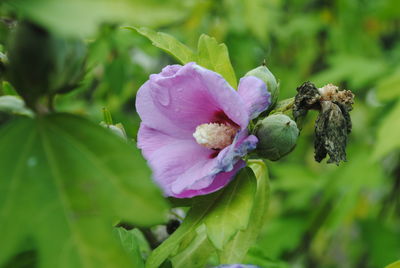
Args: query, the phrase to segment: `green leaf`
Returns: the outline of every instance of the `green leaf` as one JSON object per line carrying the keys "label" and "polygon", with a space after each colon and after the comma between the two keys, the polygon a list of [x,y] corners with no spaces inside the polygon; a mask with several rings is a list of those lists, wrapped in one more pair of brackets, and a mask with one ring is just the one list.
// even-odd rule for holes
{"label": "green leaf", "polygon": [[[238,232],[246,227],[249,220],[250,213],[254,196],[256,180],[253,173],[249,168],[242,169],[234,180],[225,188],[215,193],[209,195],[198,197],[192,208],[191,208],[181,226],[166,240],[157,248],[153,251],[146,263],[147,268],[159,267],[167,258],[174,255],[179,256],[173,261],[185,263],[190,257],[184,255],[184,251],[193,256],[202,256],[205,258],[210,252],[204,250],[204,240],[201,232],[194,236],[200,225],[205,225],[205,231],[213,246],[217,248],[221,248]],[[192,258],[197,260],[197,257]]]}
{"label": "green leaf", "polygon": [[196,229],[201,223],[202,220],[207,213],[208,209],[212,207],[213,203],[218,197],[222,192],[222,190],[207,196],[203,196],[203,198],[198,198],[196,204],[188,213],[185,219],[176,231],[166,240],[158,247],[154,250],[147,260],[146,264],[146,268],[157,268],[178,248],[181,243],[187,236],[191,236]]}
{"label": "green leaf", "polygon": [[389,76],[383,79],[378,83],[377,88],[377,97],[382,100],[386,101],[395,99],[399,97],[400,95],[400,69],[399,69]]}
{"label": "green leaf", "polygon": [[218,44],[215,38],[202,34],[199,39],[198,46],[198,50],[197,63],[202,66],[206,68],[214,71],[222,75],[228,82],[232,87],[237,88],[237,81],[236,76],[230,61],[229,56],[228,50],[225,44]]}
{"label": "green leaf", "polygon": [[0,96],[0,112],[4,112],[32,117],[33,113],[30,109],[25,106],[25,102],[19,97],[6,95],[7,96]]}
{"label": "green leaf", "polygon": [[188,47],[177,40],[173,36],[160,32],[156,32],[144,27],[140,28],[126,27],[128,29],[135,30],[140,34],[152,41],[153,45],[175,57],[180,63],[185,64],[193,61],[202,66],[208,69],[216,72],[222,75],[232,87],[237,88],[237,81],[236,76],[230,61],[228,50],[225,44],[219,44],[215,38],[202,34],[199,39],[198,44],[198,51],[195,53]]}
{"label": "green leaf", "polygon": [[155,27],[180,20],[184,17],[186,8],[181,1],[173,0],[167,1],[151,0],[144,1],[136,0],[70,0],[66,1],[62,0],[32,0],[28,1],[22,0],[10,0],[6,2],[18,12],[29,18],[35,22],[55,32],[65,35],[72,36],[93,34],[101,23],[116,23],[125,22],[136,25],[143,25]]}
{"label": "green leaf", "polygon": [[144,263],[142,257],[140,249],[140,245],[142,237],[139,237],[142,235],[138,229],[127,230],[121,227],[114,229],[114,234],[118,237],[121,242],[123,247],[127,252],[129,254],[133,257],[134,261],[134,266],[132,267],[142,268],[144,267]]}
{"label": "green leaf", "polygon": [[210,255],[215,251],[212,245],[209,240],[206,232],[206,228],[204,224],[201,224],[195,231],[195,238],[190,237],[190,242],[188,246],[170,259],[172,263],[174,268],[185,268],[189,267],[194,268],[201,268],[205,267],[208,261]]}
{"label": "green leaf", "polygon": [[257,180],[257,189],[255,195],[254,205],[251,212],[250,221],[247,229],[239,231],[227,245],[219,253],[220,263],[241,263],[250,247],[253,245],[257,238],[265,221],[269,202],[269,188],[268,171],[263,161],[259,160],[249,160],[249,166],[253,171]]}
{"label": "green leaf", "polygon": [[223,246],[240,230],[246,229],[249,223],[249,219],[253,204],[255,191],[256,191],[256,179],[250,170],[241,172],[218,199],[212,209],[207,214],[204,220],[209,238],[213,244],[215,248],[222,250]]}
{"label": "green leaf", "polygon": [[112,233],[112,226],[118,219],[138,225],[151,225],[163,222],[165,218],[166,205],[159,191],[149,180],[149,171],[144,168],[145,163],[137,150],[103,128],[78,117],[64,114],[56,114],[35,119],[22,119],[14,121],[0,130],[0,229],[2,241],[0,245],[0,266],[18,251],[21,244],[27,239],[32,240],[39,255],[40,267],[132,267],[132,259],[126,255]]}
{"label": "green leaf", "polygon": [[136,31],[147,38],[151,41],[153,45],[161,49],[176,58],[180,63],[185,64],[192,61],[196,61],[196,56],[190,48],[180,42],[172,36],[165,33],[160,32],[156,32],[150,29],[144,27],[138,28],[130,27],[126,27],[126,29],[130,29]]}
{"label": "green leaf", "polygon": [[377,134],[375,149],[373,155],[373,159],[378,159],[384,156],[394,150],[400,148],[400,139],[398,138],[400,135],[400,101],[398,101],[396,105],[386,116],[382,121],[378,129]]}

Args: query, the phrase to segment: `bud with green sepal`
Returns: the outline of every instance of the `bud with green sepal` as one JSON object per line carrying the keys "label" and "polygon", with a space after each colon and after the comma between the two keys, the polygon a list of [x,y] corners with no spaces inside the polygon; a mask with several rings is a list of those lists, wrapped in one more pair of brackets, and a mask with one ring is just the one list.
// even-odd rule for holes
{"label": "bud with green sepal", "polygon": [[279,92],[279,86],[277,81],[275,77],[272,73],[266,66],[265,61],[264,61],[263,65],[260,66],[254,69],[247,72],[245,76],[254,76],[262,80],[267,86],[268,91],[271,93],[271,103],[270,107],[273,107],[276,103],[278,98]]}
{"label": "bud with green sepal", "polygon": [[84,67],[86,59],[86,46],[81,40],[75,39],[66,39],[59,37],[36,25],[29,22],[21,22],[16,28],[10,38],[8,53],[8,63],[6,66],[7,75],[9,80],[13,85],[18,93],[23,97],[28,105],[35,109],[35,106],[38,99],[44,96],[50,97],[57,93],[65,93],[77,87],[84,74]]}
{"label": "bud with green sepal", "polygon": [[289,153],[293,150],[296,144],[299,134],[299,130],[295,122],[286,115],[282,114],[273,114],[263,119],[257,123],[255,130],[255,134],[259,140],[257,147],[256,152],[260,157],[268,159],[274,161],[278,160]]}

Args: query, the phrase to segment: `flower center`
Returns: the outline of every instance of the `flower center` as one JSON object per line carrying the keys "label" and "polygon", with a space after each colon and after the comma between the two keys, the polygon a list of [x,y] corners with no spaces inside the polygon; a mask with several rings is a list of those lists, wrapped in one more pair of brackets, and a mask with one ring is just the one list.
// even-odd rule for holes
{"label": "flower center", "polygon": [[207,124],[202,124],[196,127],[195,133],[194,131],[193,136],[195,138],[197,143],[206,147],[210,149],[222,149],[226,147],[231,144],[234,138],[238,128],[228,125],[219,123],[209,123]]}

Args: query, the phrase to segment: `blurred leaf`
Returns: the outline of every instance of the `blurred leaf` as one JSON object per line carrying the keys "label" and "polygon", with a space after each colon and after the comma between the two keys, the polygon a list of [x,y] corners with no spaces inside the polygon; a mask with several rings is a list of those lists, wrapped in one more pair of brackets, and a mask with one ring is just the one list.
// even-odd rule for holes
{"label": "blurred leaf", "polygon": [[[253,173],[248,167],[239,172],[235,179],[225,188],[215,193],[209,195],[203,196],[197,200],[191,208],[181,226],[166,240],[157,248],[155,249],[147,260],[146,267],[158,267],[162,263],[171,255],[178,255],[180,260],[189,259],[180,252],[185,251],[191,255],[204,255],[196,250],[209,254],[209,251],[204,251],[204,243],[207,243],[201,237],[203,233],[197,234],[197,238],[192,237],[196,229],[205,222],[205,230],[209,238],[217,248],[223,248],[233,235],[246,227],[249,221],[248,217],[252,206],[252,201],[247,198],[254,198],[252,194],[254,191],[255,178]],[[247,204],[242,206],[239,201],[235,201],[236,198]],[[217,221],[219,216],[224,225],[223,226]],[[218,230],[222,234],[217,234]],[[243,195],[240,191],[244,191]]]}
{"label": "blurred leaf", "polygon": [[153,45],[159,48],[168,53],[177,59],[180,63],[185,64],[192,61],[196,61],[196,57],[191,49],[186,46],[180,42],[172,36],[165,33],[160,32],[156,32],[150,29],[143,27],[140,28],[126,27],[127,29],[136,30],[140,34],[146,37],[151,41]]}
{"label": "blurred leaf", "polygon": [[379,81],[377,85],[377,95],[379,99],[388,101],[391,100],[398,98],[400,95],[400,69],[398,69],[392,74]]}
{"label": "blurred leaf", "polygon": [[104,75],[105,82],[108,84],[107,92],[113,91],[116,94],[120,95],[123,88],[124,84],[126,81],[127,73],[126,69],[127,63],[126,58],[116,58],[109,64],[105,66]]}
{"label": "blurred leaf", "polygon": [[400,250],[400,230],[399,226],[392,226],[385,224],[380,220],[373,219],[362,223],[361,226],[362,228],[363,242],[370,245],[368,254],[370,255],[370,267],[384,267],[386,264],[396,260],[399,258]]}
{"label": "blurred leaf", "polygon": [[400,101],[398,101],[395,106],[385,117],[382,121],[378,129],[377,134],[374,152],[373,153],[373,158],[378,159],[384,156],[388,153],[400,147]]}
{"label": "blurred leaf", "polygon": [[257,183],[256,192],[254,196],[254,204],[251,213],[248,226],[247,228],[238,232],[229,243],[228,242],[218,254],[219,255],[220,263],[241,263],[246,255],[248,250],[254,243],[260,233],[262,227],[265,223],[269,200],[269,184],[267,168],[262,160],[249,160],[249,166],[254,173]]}
{"label": "blurred leaf", "polygon": [[330,67],[314,76],[311,80],[318,86],[321,87],[326,84],[331,83],[338,84],[342,81],[348,81],[352,91],[357,91],[365,87],[369,87],[371,83],[375,82],[386,70],[387,65],[384,60],[350,55],[335,55],[330,60]]}
{"label": "blurred leaf", "polygon": [[25,102],[19,97],[15,96],[11,96],[5,95],[7,96],[0,96],[0,112],[4,112],[21,115],[25,115],[31,117],[33,116],[33,112],[28,108],[25,106]]}
{"label": "blurred leaf", "polygon": [[206,68],[214,71],[222,75],[228,82],[232,87],[237,88],[237,83],[236,76],[230,61],[229,56],[228,50],[225,44],[218,44],[215,38],[214,38],[204,34],[200,36],[198,43],[198,54],[197,63],[202,66]]}
{"label": "blurred leaf", "polygon": [[243,10],[245,19],[249,29],[253,32],[254,35],[262,41],[266,41],[268,36],[268,32],[270,25],[273,21],[271,18],[272,13],[271,11],[272,9],[267,5],[273,2],[272,1],[262,0],[254,0],[250,1],[242,0],[244,4],[245,9]]}
{"label": "blurred leaf", "polygon": [[180,1],[173,1],[149,0],[145,1],[135,0],[70,0],[66,1],[60,0],[32,0],[28,1],[22,0],[8,0],[7,3],[20,13],[48,29],[57,33],[70,36],[79,36],[91,34],[95,32],[101,23],[114,23],[127,22],[131,24],[151,26],[156,27],[168,23],[174,22],[184,17],[185,13],[184,7]]}
{"label": "blurred leaf", "polygon": [[303,217],[285,216],[278,217],[278,218],[271,222],[268,222],[265,227],[265,232],[262,238],[260,238],[258,242],[256,247],[253,246],[250,251],[250,254],[257,250],[261,251],[268,257],[277,260],[284,252],[288,252],[294,249],[301,241],[303,235],[306,229],[307,218]]}
{"label": "blurred leaf", "polygon": [[122,141],[101,127],[74,116],[63,114],[57,114],[35,119],[23,119],[15,121],[0,130],[0,136],[0,226],[2,241],[0,245],[0,265],[17,252],[21,243],[27,238],[33,239],[38,250],[41,267],[131,267],[132,262],[123,251],[112,234],[112,224],[119,219],[138,225],[151,225],[163,222],[165,218],[166,206],[159,191],[149,180],[149,171],[144,168],[145,164],[138,151]]}
{"label": "blurred leaf", "polygon": [[5,95],[11,95],[15,96],[19,95],[17,93],[10,83],[6,81],[3,81],[1,85],[1,90],[4,96]]}

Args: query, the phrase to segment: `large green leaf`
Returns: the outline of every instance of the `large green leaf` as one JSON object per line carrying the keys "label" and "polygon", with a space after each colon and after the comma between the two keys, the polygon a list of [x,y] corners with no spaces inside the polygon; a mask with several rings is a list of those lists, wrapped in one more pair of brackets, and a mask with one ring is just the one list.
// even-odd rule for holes
{"label": "large green leaf", "polygon": [[[203,263],[197,260],[208,257],[214,250],[213,248],[223,248],[235,234],[247,227],[252,209],[256,183],[256,179],[251,169],[245,167],[227,187],[213,194],[198,198],[191,209],[180,227],[151,254],[146,264],[147,268],[159,267],[168,257],[173,256],[172,262],[180,265],[187,264],[191,258],[191,267],[202,267]],[[206,245],[213,246],[212,250],[206,249]],[[207,234],[208,241],[204,235]]]}
{"label": "large green leaf", "polygon": [[264,163],[260,160],[249,160],[249,166],[253,171],[257,180],[257,189],[255,195],[254,205],[251,212],[250,221],[247,228],[238,232],[235,236],[219,253],[220,263],[238,263],[242,262],[247,252],[256,240],[266,219],[267,212],[269,201],[269,187],[268,172]]}
{"label": "large green leaf", "polygon": [[209,238],[215,247],[216,248],[221,250],[226,243],[240,230],[246,229],[249,223],[250,214],[252,210],[255,192],[256,190],[256,180],[251,171],[246,172],[242,172],[240,176],[235,180],[231,184],[215,203],[211,210],[207,214],[204,220]]}
{"label": "large green leaf", "polygon": [[215,38],[202,34],[199,39],[197,52],[193,52],[190,48],[180,42],[172,36],[161,32],[156,32],[150,29],[142,27],[142,28],[125,27],[128,29],[135,30],[140,34],[152,41],[153,45],[161,49],[176,58],[180,63],[185,64],[192,61],[208,69],[216,72],[223,76],[232,87],[237,88],[237,79],[230,60],[228,50],[225,44],[219,44]]}
{"label": "large green leaf", "polygon": [[139,1],[141,0],[70,0],[66,1],[62,0],[10,0],[6,2],[17,11],[39,24],[55,32],[66,35],[71,36],[92,34],[100,24],[105,22],[112,23],[128,22],[137,25],[143,25],[155,27],[182,19],[185,15],[185,7],[180,1],[174,0],[167,1],[155,0]]}
{"label": "large green leaf", "polygon": [[202,66],[206,68],[214,71],[222,75],[228,82],[232,87],[237,88],[237,83],[236,76],[230,61],[228,50],[225,44],[219,44],[215,39],[204,34],[200,36],[198,43],[198,48],[197,63]]}
{"label": "large green leaf", "polygon": [[158,190],[149,180],[149,172],[145,167],[145,163],[137,149],[100,127],[81,118],[64,114],[57,114],[35,119],[23,119],[13,122],[0,130],[0,235],[2,239],[0,246],[0,266],[10,257],[17,252],[26,239],[30,240],[39,254],[40,267],[131,267],[132,261],[124,252],[112,233],[112,226],[118,219],[138,225],[153,225],[164,221],[166,205]]}

